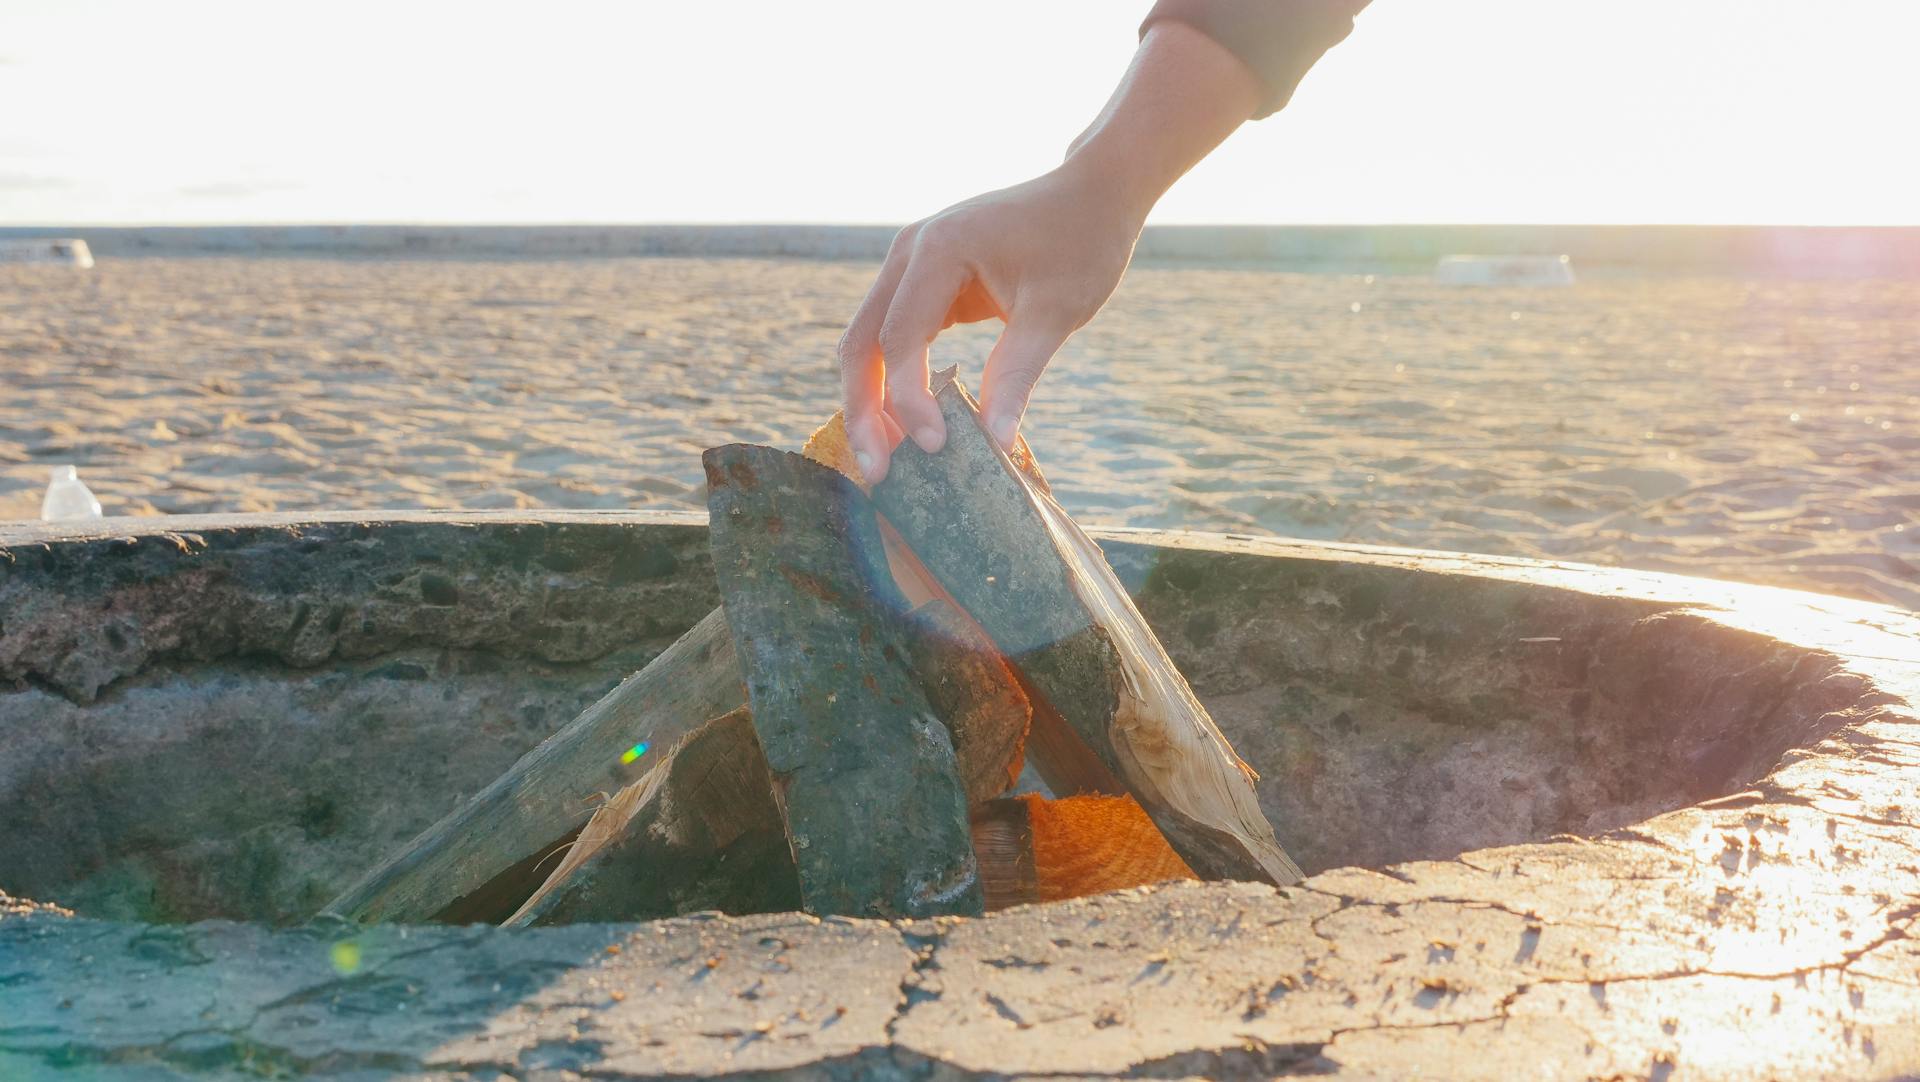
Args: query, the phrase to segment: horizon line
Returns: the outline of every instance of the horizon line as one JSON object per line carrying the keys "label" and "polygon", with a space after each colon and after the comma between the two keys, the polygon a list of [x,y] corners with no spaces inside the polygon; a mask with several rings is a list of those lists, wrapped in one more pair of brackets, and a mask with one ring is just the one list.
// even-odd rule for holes
{"label": "horizon line", "polygon": [[[327,229],[350,228],[485,229],[601,229],[833,228],[898,230],[908,223],[895,222],[782,219],[746,220],[630,221],[565,220],[545,221],[443,221],[404,219],[296,220],[248,221],[0,222],[0,232],[65,229]],[[1902,223],[1704,222],[1642,221],[1349,221],[1341,222],[1149,222],[1143,229],[1485,229],[1733,229],[1920,230],[1920,221]]]}

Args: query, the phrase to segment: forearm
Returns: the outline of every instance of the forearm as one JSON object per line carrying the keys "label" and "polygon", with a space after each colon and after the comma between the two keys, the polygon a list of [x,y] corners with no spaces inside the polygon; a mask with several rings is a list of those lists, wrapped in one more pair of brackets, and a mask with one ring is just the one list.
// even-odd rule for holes
{"label": "forearm", "polygon": [[1099,115],[1071,145],[1061,169],[1090,188],[1113,196],[1142,219],[1168,188],[1252,116],[1266,91],[1252,70],[1225,47],[1183,22],[1162,22],[1150,27],[1124,77]]}

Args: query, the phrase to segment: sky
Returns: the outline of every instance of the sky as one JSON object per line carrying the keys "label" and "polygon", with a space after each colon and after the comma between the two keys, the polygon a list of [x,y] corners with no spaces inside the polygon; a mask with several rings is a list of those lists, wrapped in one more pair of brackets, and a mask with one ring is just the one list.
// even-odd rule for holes
{"label": "sky", "polygon": [[[516,3],[334,0],[322,5],[196,0],[0,0],[0,224],[331,222],[904,222],[1051,168],[1124,71],[1147,0],[978,0],[962,5],[891,0]],[[1166,196],[1152,220],[1164,223],[1648,222],[1920,225],[1919,0],[1377,0],[1276,117],[1247,126]]]}

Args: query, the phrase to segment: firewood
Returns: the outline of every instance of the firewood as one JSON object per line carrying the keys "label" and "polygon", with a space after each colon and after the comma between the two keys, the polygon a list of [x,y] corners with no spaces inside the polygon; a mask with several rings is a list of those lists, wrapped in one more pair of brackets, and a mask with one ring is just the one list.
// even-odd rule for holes
{"label": "firewood", "polygon": [[948,429],[947,447],[932,456],[905,442],[895,453],[887,480],[874,488],[873,502],[950,595],[988,634],[1026,680],[1038,717],[1042,703],[1058,712],[1137,801],[1187,863],[1203,876],[1290,883],[1302,878],[1258,806],[1251,770],[1238,759],[1155,637],[1098,549],[1049,495],[1030,482],[986,432],[972,401],[948,371],[933,387]]}
{"label": "firewood", "polygon": [[[327,905],[325,911],[359,921],[496,922],[510,914],[550,876],[556,855],[567,848],[592,812],[592,801],[641,781],[660,759],[634,751],[671,747],[703,722],[743,705],[746,697],[724,612],[717,608],[667,650],[525,756],[499,778],[414,839]],[[997,700],[994,724],[958,725],[960,762],[975,800],[991,796],[985,780],[1001,772],[1018,776],[1019,752],[997,765],[991,758],[1006,755],[1005,734],[1026,727],[1027,707],[1018,683],[997,690],[975,681],[976,711]],[[895,534],[888,539],[889,555],[906,596],[920,604],[944,595]],[[809,441],[807,454],[858,479],[838,414]],[[986,638],[950,605],[933,620],[974,654],[987,647]],[[1042,774],[1052,783],[1058,775],[1041,762]],[[982,735],[977,747],[966,735],[972,730]]]}
{"label": "firewood", "polygon": [[645,667],[524,756],[513,767],[328,904],[324,911],[357,921],[497,920],[511,912],[541,881],[548,869],[541,862],[590,817],[594,795],[616,792],[648,771],[655,763],[642,751],[672,746],[705,721],[741,706],[745,696],[724,614],[716,609]]}
{"label": "firewood", "polygon": [[968,829],[967,805],[949,733],[911,671],[912,637],[905,598],[892,578],[876,518],[868,499],[848,477],[796,454],[746,445],[727,445],[705,452],[713,562],[754,720],[795,859],[804,907],[817,914],[899,917],[982,913],[980,886]]}
{"label": "firewood", "polygon": [[1020,904],[1056,901],[1176,879],[1191,879],[1197,876],[1173,850],[1153,822],[1131,797],[1091,795],[1052,800],[1033,794],[992,800],[974,808],[971,823],[972,838],[980,865],[987,910],[993,911]]}
{"label": "firewood", "polygon": [[1019,779],[1030,716],[1029,701],[1004,659],[980,629],[948,602],[936,599],[914,610],[909,617],[909,667],[937,717],[945,723],[953,742],[959,776],[969,804],[982,802],[1007,792]]}
{"label": "firewood", "polygon": [[[797,879],[764,758],[746,707],[706,723],[655,760],[652,770],[601,805],[539,889],[505,924],[516,925],[639,920],[709,909],[739,914],[800,907]],[[959,777],[971,803],[985,802],[1007,791],[1020,774],[1020,748],[1028,717],[1027,703],[1004,662],[979,630],[944,601],[932,601],[912,612],[908,654],[912,672],[954,740]]]}
{"label": "firewood", "polygon": [[[1031,723],[1023,749],[1024,758],[1031,760],[1045,784],[1055,793],[1126,793],[1126,788],[1060,715],[1028,686],[1024,676],[1016,670],[1013,674],[1030,706]],[[882,514],[879,522],[890,568],[903,593],[915,604],[936,600],[954,605],[945,589]],[[842,413],[836,412],[806,443],[803,453],[810,459],[832,467],[855,481],[863,491],[869,491],[847,437]],[[1013,466],[1038,492],[1050,492],[1049,485],[1024,437],[1016,436],[1014,449],[1008,456]],[[986,641],[986,635],[969,615],[954,606],[953,619],[975,630],[973,634]],[[1021,765],[1017,760],[1012,768],[1016,776]]]}
{"label": "firewood", "polygon": [[547,881],[505,923],[511,926],[651,919],[704,910],[746,913],[795,909],[800,903],[798,884],[767,769],[746,707],[705,723],[663,754],[643,778],[622,790],[598,809]]}

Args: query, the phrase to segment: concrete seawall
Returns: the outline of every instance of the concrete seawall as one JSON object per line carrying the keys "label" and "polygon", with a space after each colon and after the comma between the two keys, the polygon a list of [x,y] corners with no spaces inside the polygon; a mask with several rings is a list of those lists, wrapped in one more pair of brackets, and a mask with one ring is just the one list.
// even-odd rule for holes
{"label": "concrete seawall", "polygon": [[[1425,270],[1447,254],[1521,255],[1568,254],[1580,271],[1601,268],[1775,275],[1920,277],[1920,227],[1494,225],[1150,226],[1137,250],[1145,262],[1180,264],[1247,264],[1304,269]],[[0,227],[0,239],[82,236],[100,256],[181,255],[492,258],[556,258],[670,256],[878,260],[898,227],[883,225],[752,224],[748,225],[344,225],[37,227]]]}

